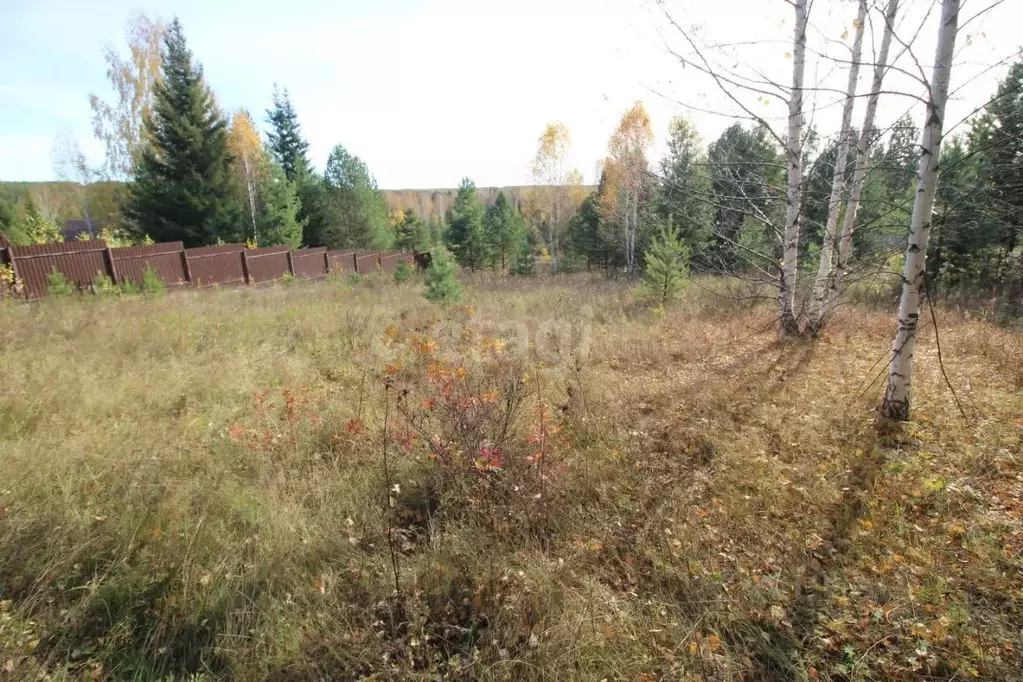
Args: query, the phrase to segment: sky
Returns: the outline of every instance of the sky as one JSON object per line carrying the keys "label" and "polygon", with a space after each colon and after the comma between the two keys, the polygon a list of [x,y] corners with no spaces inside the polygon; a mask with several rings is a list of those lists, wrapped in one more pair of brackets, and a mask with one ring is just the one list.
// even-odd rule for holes
{"label": "sky", "polygon": [[[648,109],[656,137],[651,159],[660,156],[671,117],[688,116],[708,142],[745,112],[690,62],[696,56],[670,21],[687,29],[715,62],[786,85],[791,77],[791,7],[782,0],[299,0],[288,1],[124,0],[84,3],[79,0],[0,0],[0,180],[54,180],[50,153],[57,134],[75,134],[92,164],[101,165],[104,148],[92,135],[88,94],[113,99],[102,51],[108,46],[126,55],[125,24],[134,11],[181,20],[189,45],[223,109],[246,108],[262,124],[276,83],[289,89],[315,164],[321,171],[331,148],[340,143],[367,162],[383,189],[453,187],[466,175],[482,187],[529,184],[529,163],[546,122],[562,121],[573,134],[569,165],[579,169],[587,183],[595,182],[607,142],[622,113],[637,100]],[[994,2],[996,7],[969,21],[960,37],[948,121],[958,123],[990,97],[1019,47],[1023,1],[964,0],[961,24]],[[890,77],[886,88],[906,93],[883,98],[877,121],[886,126],[907,111],[921,119],[917,62],[926,74],[933,57],[937,13],[930,0],[904,0],[898,33],[908,41],[919,32],[911,53],[901,51],[899,72]],[[848,54],[848,37],[857,5],[849,0],[813,0],[810,50],[834,55]],[[807,80],[823,89],[808,101],[808,116],[825,135],[836,129],[840,108],[828,88],[844,88],[845,71],[823,57],[807,65]],[[742,103],[783,132],[785,100],[732,90]],[[871,74],[865,68],[860,87],[865,90]],[[859,100],[853,121],[861,119]]]}

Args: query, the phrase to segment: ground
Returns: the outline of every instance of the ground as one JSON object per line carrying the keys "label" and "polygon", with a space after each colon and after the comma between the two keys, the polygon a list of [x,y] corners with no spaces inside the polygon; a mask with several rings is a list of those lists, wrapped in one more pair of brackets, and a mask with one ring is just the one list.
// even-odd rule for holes
{"label": "ground", "polygon": [[725,680],[1014,679],[1023,667],[1023,476],[1023,335],[952,310],[937,310],[944,369],[966,413],[962,415],[941,373],[932,324],[920,334],[912,423],[884,424],[877,412],[895,317],[889,309],[848,304],[819,341],[781,342],[769,308],[735,301],[731,282],[698,279],[677,305],[654,311],[628,285],[577,274],[553,279],[474,277],[460,305],[439,306],[423,300],[421,286],[370,278],[173,294],[158,298],[62,300],[0,307],[0,679],[92,679]]}

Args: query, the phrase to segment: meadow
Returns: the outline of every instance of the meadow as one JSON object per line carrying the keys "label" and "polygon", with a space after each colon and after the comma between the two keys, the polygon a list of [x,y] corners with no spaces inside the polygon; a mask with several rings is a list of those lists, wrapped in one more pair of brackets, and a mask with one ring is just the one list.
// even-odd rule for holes
{"label": "meadow", "polygon": [[0,306],[0,679],[107,680],[745,680],[1018,679],[1023,661],[1023,335],[974,315],[939,307],[941,358],[966,414],[961,414],[940,370],[933,326],[925,327],[918,350],[913,423],[884,424],[876,410],[895,322],[887,306],[847,304],[819,341],[780,342],[773,305],[736,301],[732,282],[697,278],[677,305],[655,312],[626,284],[581,274],[549,278],[469,277],[464,302],[443,307],[424,300],[421,286],[369,278],[131,298],[76,298]]}

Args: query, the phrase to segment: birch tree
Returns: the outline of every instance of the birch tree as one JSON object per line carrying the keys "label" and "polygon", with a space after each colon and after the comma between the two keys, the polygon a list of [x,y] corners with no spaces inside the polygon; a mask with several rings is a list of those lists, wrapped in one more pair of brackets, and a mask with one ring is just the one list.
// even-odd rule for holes
{"label": "birch tree", "polygon": [[245,188],[248,204],[253,239],[259,243],[257,222],[259,201],[258,190],[262,175],[266,172],[267,161],[260,137],[250,116],[247,111],[241,109],[233,113],[227,138],[228,148],[232,156],[232,170],[239,184]]}
{"label": "birch tree", "polygon": [[852,135],[851,123],[857,88],[867,7],[866,0],[859,0],[857,17],[854,21],[854,37],[851,54],[845,98],[843,105],[833,178],[817,275],[814,285],[806,331],[815,336],[823,326],[838,234],[838,222],[846,181],[847,158]]}
{"label": "birch tree", "polygon": [[561,244],[569,220],[582,198],[581,185],[581,174],[576,170],[566,170],[567,159],[571,144],[571,137],[568,129],[563,123],[555,122],[548,124],[538,140],[537,151],[531,166],[532,179],[535,185],[530,197],[537,210],[541,229],[553,270],[556,271],[561,253]]}
{"label": "birch tree", "polygon": [[843,280],[852,252],[852,241],[859,211],[864,184],[870,161],[871,144],[875,138],[874,121],[883,83],[888,67],[888,58],[894,32],[895,21],[899,7],[899,0],[889,0],[884,15],[884,26],[880,45],[875,60],[873,75],[862,124],[857,143],[854,170],[838,245],[836,262],[828,280],[826,299],[815,323],[820,327],[824,326],[836,307]]}
{"label": "birch tree", "polygon": [[796,335],[800,332],[795,310],[795,290],[798,262],[800,222],[802,211],[803,178],[802,155],[802,134],[804,122],[803,109],[803,93],[808,15],[807,0],[794,0],[793,60],[792,81],[788,104],[788,127],[785,145],[785,153],[788,170],[786,200],[786,215],[783,234],[783,250],[779,281],[779,321],[782,334],[786,336]]}
{"label": "birch tree", "polygon": [[653,141],[653,133],[650,119],[642,103],[638,102],[626,111],[609,141],[608,150],[609,154],[604,166],[606,188],[602,200],[605,216],[618,225],[623,244],[626,271],[632,272],[636,266],[636,247],[639,219],[639,207],[644,188],[648,182],[648,169],[647,152]]}
{"label": "birch tree", "polygon": [[920,297],[925,291],[925,274],[926,254],[937,183],[945,111],[957,33],[960,0],[942,0],[936,52],[927,101],[927,114],[920,145],[921,151],[918,180],[910,226],[896,336],[893,345],[887,388],[882,403],[882,413],[889,419],[904,421],[909,418],[916,337],[919,326]]}
{"label": "birch tree", "polygon": [[107,177],[120,179],[130,176],[141,152],[145,140],[144,121],[150,116],[154,101],[154,86],[161,80],[161,42],[168,26],[158,18],[152,19],[140,11],[129,20],[126,32],[130,55],[126,60],[112,47],[104,49],[104,59],[107,64],[107,77],[116,94],[114,102],[107,102],[94,93],[89,95],[94,134],[106,146],[106,162],[103,170]]}

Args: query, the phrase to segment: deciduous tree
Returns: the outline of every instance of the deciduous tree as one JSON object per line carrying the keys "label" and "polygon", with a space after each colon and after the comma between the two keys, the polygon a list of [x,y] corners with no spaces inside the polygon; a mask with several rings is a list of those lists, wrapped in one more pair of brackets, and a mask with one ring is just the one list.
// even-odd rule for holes
{"label": "deciduous tree", "polygon": [[544,238],[553,269],[556,271],[564,234],[570,217],[583,198],[581,174],[576,170],[569,170],[566,166],[571,143],[571,137],[568,129],[563,123],[554,122],[548,124],[538,140],[537,149],[531,168],[534,186],[531,191],[533,202],[537,210],[538,227]]}
{"label": "deciduous tree", "polygon": [[227,136],[228,148],[232,156],[232,171],[236,181],[244,189],[253,238],[259,241],[259,234],[257,223],[259,212],[259,203],[258,188],[262,177],[267,171],[268,161],[259,134],[248,112],[240,108],[232,116]]}
{"label": "deciduous tree", "polygon": [[107,102],[94,93],[89,96],[94,134],[106,146],[106,157],[103,174],[110,178],[126,178],[132,174],[145,143],[145,121],[153,112],[155,88],[161,77],[162,43],[166,29],[165,23],[158,18],[151,18],[139,11],[128,21],[126,32],[130,55],[126,60],[112,47],[104,49],[104,59],[107,64],[107,77],[116,93],[116,101]]}
{"label": "deciduous tree", "polygon": [[910,227],[896,337],[893,344],[888,383],[882,405],[882,412],[888,418],[902,421],[909,419],[917,332],[919,328],[920,300],[925,291],[925,270],[928,241],[937,184],[942,135],[957,32],[960,6],[960,0],[942,0],[934,67],[928,90],[926,121],[920,144],[920,167]]}
{"label": "deciduous tree", "polygon": [[606,190],[602,198],[602,205],[607,221],[617,225],[623,247],[626,271],[633,271],[636,266],[636,247],[639,228],[640,202],[649,188],[647,151],[653,141],[653,133],[649,117],[642,103],[638,102],[624,113],[609,142],[608,155],[604,167]]}

